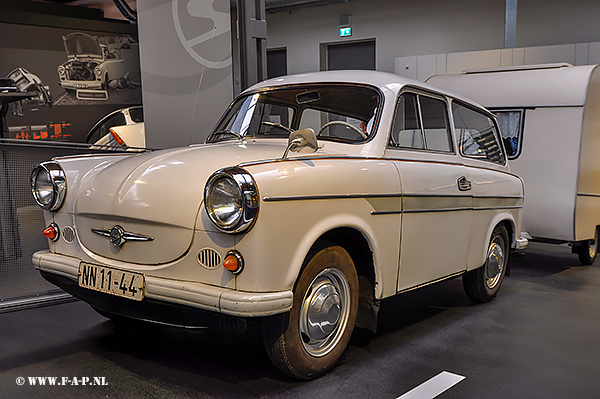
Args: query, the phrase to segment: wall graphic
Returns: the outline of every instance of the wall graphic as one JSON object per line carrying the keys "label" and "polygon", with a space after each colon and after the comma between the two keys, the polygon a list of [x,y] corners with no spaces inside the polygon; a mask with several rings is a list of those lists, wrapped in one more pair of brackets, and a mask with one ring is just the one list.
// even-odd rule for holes
{"label": "wall graphic", "polygon": [[34,140],[53,140],[83,142],[88,131],[99,119],[116,109],[142,104],[142,98],[138,39],[133,35],[85,31],[0,23],[0,78],[6,77],[11,81],[3,80],[11,87],[3,89],[31,93],[32,97],[11,104],[7,115],[8,135],[4,138]]}
{"label": "wall graphic", "polygon": [[233,98],[233,84],[231,38],[230,0],[145,0],[138,3],[139,32],[147,146],[153,148],[167,148],[203,142]]}

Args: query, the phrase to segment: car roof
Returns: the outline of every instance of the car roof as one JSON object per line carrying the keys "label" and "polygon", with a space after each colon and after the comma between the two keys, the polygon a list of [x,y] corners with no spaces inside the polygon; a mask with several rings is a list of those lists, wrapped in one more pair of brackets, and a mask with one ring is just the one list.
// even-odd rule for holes
{"label": "car roof", "polygon": [[336,71],[329,71],[313,72],[290,75],[273,78],[260,82],[246,89],[242,94],[248,93],[269,87],[275,87],[301,84],[338,83],[363,84],[374,86],[382,90],[392,92],[395,96],[403,87],[412,87],[419,88],[448,97],[455,98],[473,106],[483,108],[480,104],[462,95],[456,94],[432,85],[391,73],[371,70],[338,70]]}

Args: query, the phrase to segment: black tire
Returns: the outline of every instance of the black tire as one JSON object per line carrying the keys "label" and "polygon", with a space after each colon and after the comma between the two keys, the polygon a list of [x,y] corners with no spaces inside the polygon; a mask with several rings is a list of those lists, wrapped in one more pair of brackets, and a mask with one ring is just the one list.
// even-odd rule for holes
{"label": "black tire", "polygon": [[355,324],[358,307],[359,292],[358,279],[352,259],[346,250],[338,246],[329,246],[315,253],[309,260],[296,283],[291,312],[266,318],[263,325],[263,335],[265,347],[273,364],[285,374],[291,377],[301,379],[311,379],[319,377],[333,368],[344,355]]}
{"label": "black tire", "polygon": [[582,265],[590,265],[594,262],[598,252],[599,243],[598,236],[598,226],[595,232],[594,239],[590,240],[581,241],[581,245],[578,251],[578,256],[579,260]]}
{"label": "black tire", "polygon": [[462,279],[464,289],[468,297],[475,302],[483,303],[491,301],[498,293],[507,269],[510,251],[510,247],[507,230],[503,225],[499,225],[493,230],[488,248],[485,262],[483,266],[464,274]]}

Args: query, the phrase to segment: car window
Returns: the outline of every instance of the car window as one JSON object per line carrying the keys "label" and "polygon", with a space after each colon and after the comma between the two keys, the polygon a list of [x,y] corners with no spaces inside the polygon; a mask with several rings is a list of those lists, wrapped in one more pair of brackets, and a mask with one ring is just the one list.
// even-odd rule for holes
{"label": "car window", "polygon": [[448,113],[445,101],[427,96],[406,92],[401,95],[398,102],[390,139],[389,145],[393,147],[417,149],[424,149],[434,151],[450,152],[453,151],[450,137],[450,132],[448,120]]}
{"label": "car window", "polygon": [[100,138],[109,133],[109,130],[111,127],[125,125],[126,121],[125,116],[121,113],[123,112],[119,112],[108,118],[94,129],[93,131],[89,133],[86,139],[86,142],[92,144],[99,140]]}
{"label": "car window", "polygon": [[143,108],[139,107],[140,108],[130,108],[129,111],[130,116],[133,122],[140,123],[144,121],[143,116]]}
{"label": "car window", "polygon": [[505,157],[499,142],[497,129],[492,119],[486,115],[469,107],[463,105],[457,102],[453,102],[452,108],[456,135],[459,139],[460,152],[463,156],[501,164],[505,164]]}
{"label": "car window", "polygon": [[497,117],[499,127],[508,159],[516,159],[520,155],[522,138],[523,121],[524,109],[520,109],[516,110],[491,110]]}
{"label": "car window", "polygon": [[235,139],[246,136],[257,137],[287,137],[292,131],[311,127],[321,139],[349,142],[362,142],[367,140],[374,131],[381,101],[380,92],[369,86],[333,84],[313,84],[288,87],[274,88],[260,92],[242,96],[236,100],[223,117],[207,140],[207,142]]}

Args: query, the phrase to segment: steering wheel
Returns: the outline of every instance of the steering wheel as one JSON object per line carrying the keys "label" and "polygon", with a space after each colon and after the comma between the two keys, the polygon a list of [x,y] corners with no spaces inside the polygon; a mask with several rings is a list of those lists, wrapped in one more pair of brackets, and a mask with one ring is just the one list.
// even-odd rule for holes
{"label": "steering wheel", "polygon": [[333,125],[342,125],[350,128],[357,132],[362,138],[367,139],[367,134],[364,132],[359,128],[347,122],[343,121],[331,121],[326,123],[325,123],[320,129],[317,135],[318,136],[320,136],[324,129],[325,129]]}

